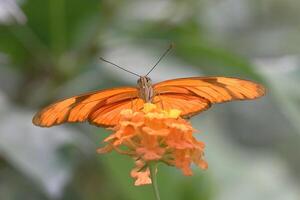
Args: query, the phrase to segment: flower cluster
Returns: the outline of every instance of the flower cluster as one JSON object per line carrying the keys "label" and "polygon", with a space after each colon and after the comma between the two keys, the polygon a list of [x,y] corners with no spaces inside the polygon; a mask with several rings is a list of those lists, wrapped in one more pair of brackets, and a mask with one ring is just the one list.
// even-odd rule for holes
{"label": "flower cluster", "polygon": [[193,135],[196,130],[192,127],[190,123],[180,117],[180,111],[175,109],[167,110],[160,109],[153,104],[145,102],[143,110],[136,112],[130,109],[126,109],[121,112],[121,116],[119,124],[112,129],[116,132],[103,140],[108,144],[102,148],[98,149],[98,153],[104,153],[116,150],[117,152],[131,156],[135,161],[135,168],[131,171],[131,175],[135,180],[136,178],[135,185],[151,184],[151,180],[150,176],[149,163],[158,162],[163,162],[169,165],[174,166],[182,170],[183,174],[188,176],[192,175],[191,164],[194,163],[202,169],[206,169],[208,167],[207,163],[203,159],[205,145],[202,141],[197,141]]}

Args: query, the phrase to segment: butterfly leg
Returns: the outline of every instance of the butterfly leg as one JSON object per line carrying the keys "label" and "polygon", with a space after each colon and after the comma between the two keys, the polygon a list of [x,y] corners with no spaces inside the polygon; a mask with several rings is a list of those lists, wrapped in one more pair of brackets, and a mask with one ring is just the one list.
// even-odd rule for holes
{"label": "butterfly leg", "polygon": [[139,106],[139,99],[135,99],[135,101],[134,105],[135,109],[133,110],[137,111],[141,111],[143,108],[143,106]]}
{"label": "butterfly leg", "polygon": [[131,110],[136,111],[140,110],[139,109],[137,105],[138,103],[138,99],[132,97],[131,100]]}
{"label": "butterfly leg", "polygon": [[133,110],[133,100],[134,100],[132,96],[131,98],[131,110]]}
{"label": "butterfly leg", "polygon": [[164,111],[164,107],[163,102],[160,96],[160,93],[158,93],[158,97],[160,101],[161,107]]}

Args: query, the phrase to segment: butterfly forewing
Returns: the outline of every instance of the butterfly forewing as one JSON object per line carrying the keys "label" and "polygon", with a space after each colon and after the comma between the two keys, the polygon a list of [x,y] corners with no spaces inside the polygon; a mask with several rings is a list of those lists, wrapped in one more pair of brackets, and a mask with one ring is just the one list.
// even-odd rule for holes
{"label": "butterfly forewing", "polygon": [[[162,102],[167,101],[168,107],[176,107],[181,108],[183,116],[191,116],[205,110],[209,108],[211,104],[224,102],[236,100],[245,100],[254,99],[264,95],[265,91],[264,87],[259,84],[255,83],[251,81],[235,78],[221,77],[192,77],[188,78],[182,78],[169,80],[158,83],[154,85],[154,89],[157,95],[161,96]],[[188,101],[184,102],[183,99],[198,99],[202,102],[197,104],[193,101]],[[164,96],[168,97],[164,101]],[[207,104],[207,106],[203,105]]]}
{"label": "butterfly forewing", "polygon": [[103,90],[94,92],[72,97],[55,103],[45,108],[36,114],[33,119],[33,123],[38,126],[47,127],[67,122],[82,122],[88,120],[90,115],[93,115],[93,113],[105,106],[108,107],[111,105],[115,105],[119,102],[131,102],[132,100],[137,98],[137,89],[132,87],[125,87],[123,88],[116,88],[107,90]]}

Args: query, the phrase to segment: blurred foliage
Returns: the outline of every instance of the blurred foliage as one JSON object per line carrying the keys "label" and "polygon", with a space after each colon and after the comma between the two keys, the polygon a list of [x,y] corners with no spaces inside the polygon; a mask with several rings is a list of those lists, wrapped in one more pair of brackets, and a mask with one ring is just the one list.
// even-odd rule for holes
{"label": "blurred foliage", "polygon": [[[298,86],[300,82],[299,34],[299,15],[300,3],[296,0],[280,1],[236,0],[214,1],[180,0],[156,1],[76,0],[19,0],[20,11],[5,1],[0,1],[0,50],[0,199],[10,200],[27,199],[53,199],[92,200],[100,199],[115,200],[154,199],[150,186],[135,187],[129,173],[133,165],[131,159],[114,154],[100,155],[94,153],[101,140],[109,133],[102,129],[81,125],[65,126],[53,129],[34,128],[30,121],[34,111],[59,98],[90,90],[127,84],[131,81],[111,71],[97,59],[101,55],[112,57],[118,48],[125,46],[127,50],[122,52],[126,58],[132,53],[130,49],[158,56],[172,42],[176,47],[173,52],[164,62],[183,63],[186,67],[184,71],[207,75],[234,76],[259,81],[267,86],[268,96],[256,102],[239,103],[219,106],[193,120],[194,125],[205,132],[198,137],[207,143],[207,159],[210,164],[210,170],[202,172],[196,168],[194,177],[185,177],[177,170],[163,165],[159,167],[158,180],[162,198],[175,200],[186,199],[192,200],[229,199],[297,199],[300,173],[300,159],[297,154],[299,145],[300,96]],[[175,67],[168,71],[177,76],[185,76]],[[21,12],[27,17],[26,22],[21,22],[16,15]],[[5,17],[15,19],[7,22]],[[132,58],[130,62],[138,66]],[[266,157],[268,162],[262,162]],[[6,0],[14,4],[13,0]]]}

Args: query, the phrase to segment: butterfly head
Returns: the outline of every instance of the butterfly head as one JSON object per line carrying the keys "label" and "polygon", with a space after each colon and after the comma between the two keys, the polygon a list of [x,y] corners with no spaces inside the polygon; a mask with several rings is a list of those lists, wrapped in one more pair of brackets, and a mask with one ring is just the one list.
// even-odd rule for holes
{"label": "butterfly head", "polygon": [[146,102],[152,102],[154,94],[153,88],[152,86],[152,82],[150,78],[146,76],[142,76],[138,79],[137,83],[138,85],[139,97],[141,98]]}
{"label": "butterfly head", "polygon": [[152,82],[150,78],[146,76],[141,76],[137,81],[138,86],[141,88],[150,87],[152,84]]}

